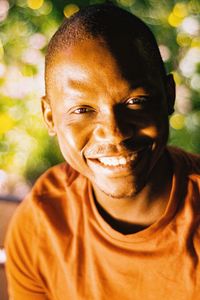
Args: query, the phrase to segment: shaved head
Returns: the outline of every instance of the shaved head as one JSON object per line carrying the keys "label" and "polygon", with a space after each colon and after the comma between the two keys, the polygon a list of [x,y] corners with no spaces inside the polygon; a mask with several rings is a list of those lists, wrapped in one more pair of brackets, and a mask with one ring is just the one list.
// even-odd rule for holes
{"label": "shaved head", "polygon": [[[46,54],[46,95],[42,103],[44,117],[50,132],[57,135],[60,148],[67,162],[77,171],[90,179],[96,190],[109,197],[129,199],[139,193],[141,189],[145,186],[162,154],[167,141],[169,128],[168,114],[172,112],[174,101],[173,93],[168,95],[168,91],[172,90],[170,77],[166,75],[164,67],[156,41],[151,31],[140,19],[128,12],[113,5],[107,4],[86,7],[64,21],[51,40]],[[117,155],[121,157],[127,157],[127,169],[119,168],[116,174],[100,160],[99,156],[111,157]],[[131,152],[136,153],[134,164],[129,156]]]}
{"label": "shaved head", "polygon": [[51,39],[47,50],[45,67],[45,78],[47,82],[49,70],[53,64],[56,56],[60,51],[64,51],[71,46],[75,45],[75,44],[87,39],[98,39],[102,41],[110,51],[115,58],[121,63],[122,69],[128,67],[123,64],[123,55],[127,55],[127,51],[130,56],[132,51],[134,57],[135,56],[142,57],[149,69],[149,74],[159,73],[165,82],[166,73],[155,38],[146,24],[137,17],[130,13],[111,4],[101,4],[97,5],[93,5],[82,9],[71,17],[65,20]]}

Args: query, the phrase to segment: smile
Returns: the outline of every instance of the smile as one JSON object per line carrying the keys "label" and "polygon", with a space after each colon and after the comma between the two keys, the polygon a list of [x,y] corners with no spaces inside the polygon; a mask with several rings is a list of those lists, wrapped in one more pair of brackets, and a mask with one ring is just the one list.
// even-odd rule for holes
{"label": "smile", "polygon": [[129,162],[134,161],[137,157],[137,153],[133,153],[135,154],[132,154],[128,156],[118,156],[120,157],[112,156],[98,158],[99,162],[106,166],[116,166],[114,167],[120,166],[124,166],[128,164]]}
{"label": "smile", "polygon": [[89,166],[93,171],[95,173],[108,176],[111,177],[117,177],[126,176],[132,174],[133,170],[139,167],[143,168],[143,164],[145,164],[149,157],[149,153],[150,147],[148,144],[148,146],[131,153],[132,154],[123,154],[119,153],[118,155],[108,155],[96,157],[88,157],[87,161]]}

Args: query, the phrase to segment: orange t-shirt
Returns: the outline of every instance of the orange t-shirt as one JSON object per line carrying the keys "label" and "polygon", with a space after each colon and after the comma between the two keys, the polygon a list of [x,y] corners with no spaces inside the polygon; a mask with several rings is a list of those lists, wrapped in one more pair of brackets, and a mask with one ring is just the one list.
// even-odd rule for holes
{"label": "orange t-shirt", "polygon": [[98,212],[93,198],[92,187],[88,179],[79,174],[65,163],[50,169],[38,180],[29,196],[23,201],[13,219],[6,240],[7,262],[7,271],[10,299],[15,300],[109,300],[195,300],[200,299],[200,188],[200,157],[187,154],[181,150],[170,148],[169,152],[173,162],[174,173],[170,198],[164,215],[155,223],[149,227],[137,233],[124,235],[110,227]]}

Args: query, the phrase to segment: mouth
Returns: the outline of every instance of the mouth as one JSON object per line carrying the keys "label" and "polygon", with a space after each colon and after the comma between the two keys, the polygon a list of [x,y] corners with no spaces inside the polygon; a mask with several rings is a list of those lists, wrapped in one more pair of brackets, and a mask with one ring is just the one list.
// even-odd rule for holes
{"label": "mouth", "polygon": [[124,155],[118,156],[109,156],[101,157],[96,159],[97,161],[105,166],[112,167],[116,167],[125,166],[130,163],[135,161],[137,159],[138,153],[132,153],[134,154],[123,156]]}
{"label": "mouth", "polygon": [[99,172],[106,172],[109,174],[113,174],[113,175],[117,173],[125,175],[128,173],[132,172],[132,170],[136,168],[139,163],[145,158],[148,151],[149,151],[150,147],[149,146],[144,148],[143,148],[130,154],[109,155],[96,158],[88,158],[87,157],[88,163],[92,168],[95,167],[96,171],[99,170]]}

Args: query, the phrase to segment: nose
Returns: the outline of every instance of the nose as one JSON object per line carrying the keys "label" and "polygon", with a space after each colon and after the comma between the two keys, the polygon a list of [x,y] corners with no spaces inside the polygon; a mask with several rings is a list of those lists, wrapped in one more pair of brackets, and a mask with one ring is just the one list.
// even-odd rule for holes
{"label": "nose", "polygon": [[113,112],[111,112],[99,122],[97,123],[95,128],[93,132],[93,136],[97,142],[107,143],[111,144],[115,144],[115,145],[123,143],[124,141],[129,139],[132,138],[134,129],[133,127],[134,125],[133,124],[129,124],[126,119],[126,116],[118,118],[116,114]]}

